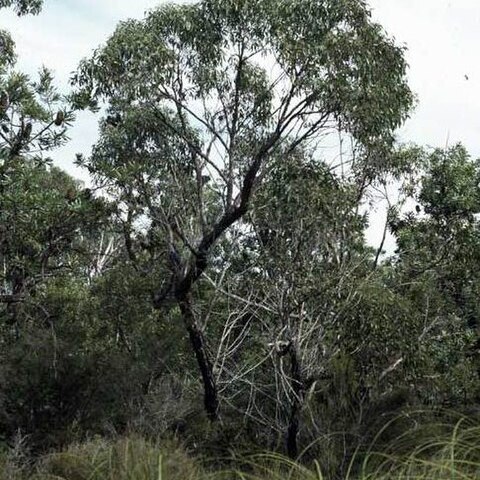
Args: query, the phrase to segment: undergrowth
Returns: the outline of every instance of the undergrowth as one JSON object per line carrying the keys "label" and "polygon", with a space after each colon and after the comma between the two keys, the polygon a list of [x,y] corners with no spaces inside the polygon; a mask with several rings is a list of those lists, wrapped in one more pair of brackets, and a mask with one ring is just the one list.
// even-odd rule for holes
{"label": "undergrowth", "polygon": [[[231,480],[328,480],[319,462],[314,460],[307,465],[289,459],[274,453],[261,453],[245,456],[236,453],[225,459],[216,459],[212,462],[192,456],[175,441],[153,442],[134,436],[115,440],[96,439],[70,447],[63,451],[49,454],[33,462],[27,460],[26,456],[20,452],[21,446],[5,450],[0,457],[0,480]],[[393,428],[393,421],[379,433],[369,448],[364,451],[359,450],[349,462],[350,468],[341,476],[336,476],[340,480],[477,480],[480,476],[480,425],[475,425],[472,420],[462,418],[452,425],[444,424],[415,425],[386,444],[382,439],[388,430]]]}

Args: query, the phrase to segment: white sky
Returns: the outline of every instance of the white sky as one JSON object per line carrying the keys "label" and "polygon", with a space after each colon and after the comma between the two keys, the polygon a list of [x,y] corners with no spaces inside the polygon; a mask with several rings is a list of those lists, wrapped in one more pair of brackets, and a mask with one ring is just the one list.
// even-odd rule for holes
{"label": "white sky", "polygon": [[[406,45],[410,84],[418,98],[418,105],[411,118],[399,133],[399,140],[416,142],[424,145],[444,147],[448,143],[463,142],[474,156],[480,156],[480,0],[370,0],[374,17],[398,43]],[[0,27],[10,31],[16,43],[20,70],[34,74],[42,64],[54,70],[59,85],[66,88],[70,74],[76,67],[80,59],[88,55],[112,33],[118,21],[131,17],[141,18],[146,10],[162,3],[157,0],[46,0],[41,15],[17,18],[12,12],[4,9],[0,10]],[[93,114],[81,113],[71,134],[72,139],[68,146],[55,154],[56,162],[75,176],[86,179],[86,174],[72,166],[76,152],[88,153],[97,136],[97,122]],[[374,222],[369,235],[370,241],[375,242],[381,237],[381,218]]]}

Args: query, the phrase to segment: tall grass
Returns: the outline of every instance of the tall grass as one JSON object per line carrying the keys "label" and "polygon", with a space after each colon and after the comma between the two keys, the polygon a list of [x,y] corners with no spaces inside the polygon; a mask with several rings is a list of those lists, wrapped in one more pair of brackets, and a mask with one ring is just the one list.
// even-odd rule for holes
{"label": "tall grass", "polygon": [[99,439],[79,445],[75,445],[63,452],[50,454],[42,458],[27,476],[19,470],[12,476],[13,468],[9,468],[9,476],[0,475],[1,480],[75,480],[195,480],[204,478],[200,467],[180,448],[172,443],[164,443],[161,447],[140,438],[126,438],[112,442]]}
{"label": "tall grass", "polygon": [[[308,466],[273,453],[261,453],[244,457],[235,454],[229,460],[215,459],[215,469],[206,467],[210,463],[191,458],[185,451],[173,442],[155,444],[139,438],[132,437],[113,441],[98,439],[79,445],[75,445],[62,452],[51,454],[44,457],[28,470],[21,468],[7,455],[0,456],[0,480],[207,480],[327,480],[319,463],[315,460]],[[390,425],[384,428],[367,452],[358,452],[350,463],[350,467],[340,480],[480,480],[480,425],[476,425],[467,419],[461,419],[454,424],[431,424],[420,427],[416,426],[397,436],[395,440],[385,444],[382,439]],[[230,467],[217,467],[222,464]],[[377,447],[383,445],[381,452]]]}
{"label": "tall grass", "polygon": [[390,446],[383,451],[375,451],[371,450],[364,456],[358,478],[364,480],[476,480],[480,480],[480,425],[472,425],[471,419],[461,418],[453,426],[448,424],[429,424],[412,429],[399,436]]}

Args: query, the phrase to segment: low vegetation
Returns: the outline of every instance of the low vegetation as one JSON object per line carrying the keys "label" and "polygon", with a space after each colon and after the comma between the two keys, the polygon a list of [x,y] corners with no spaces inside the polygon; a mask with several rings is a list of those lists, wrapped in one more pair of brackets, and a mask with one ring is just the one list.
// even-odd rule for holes
{"label": "low vegetation", "polygon": [[[88,442],[71,446],[63,451],[42,456],[33,463],[26,463],[24,457],[18,455],[23,449],[6,451],[1,458],[2,480],[21,480],[25,479],[50,480],[232,480],[322,480],[326,478],[319,462],[314,459],[307,463],[290,459],[274,453],[233,454],[215,459],[195,456],[186,446],[182,446],[176,441],[149,442],[138,437],[124,437],[113,440],[97,438]],[[417,425],[382,446],[383,452],[375,451],[375,442],[365,451],[358,451],[351,460],[343,478],[347,480],[449,480],[453,479],[476,480],[480,474],[480,448],[478,419],[474,420],[463,417],[455,424],[449,423]],[[395,419],[380,432],[376,441],[390,429],[396,429],[395,423],[403,423],[407,418]],[[415,415],[420,419],[426,412],[409,415],[408,422],[416,424]]]}

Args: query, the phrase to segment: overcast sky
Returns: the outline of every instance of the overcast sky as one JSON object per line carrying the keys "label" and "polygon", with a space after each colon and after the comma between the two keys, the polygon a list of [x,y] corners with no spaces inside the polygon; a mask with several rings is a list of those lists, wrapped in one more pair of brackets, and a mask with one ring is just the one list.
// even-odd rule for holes
{"label": "overcast sky", "polygon": [[[444,147],[462,141],[474,156],[480,156],[480,0],[370,0],[374,17],[398,43],[406,45],[410,84],[418,99],[418,104],[411,118],[399,133],[399,140],[416,142],[424,145]],[[10,10],[0,9],[0,27],[10,31],[16,43],[19,60],[18,69],[34,74],[43,64],[54,70],[59,85],[66,88],[70,74],[81,59],[107,39],[119,21],[130,17],[141,18],[145,11],[162,3],[157,0],[45,0],[44,9],[39,16],[17,18]],[[92,114],[81,114],[71,135],[72,140],[64,150],[55,154],[57,162],[75,176],[86,179],[85,173],[74,168],[72,163],[76,152],[87,153],[96,137],[96,121]],[[380,222],[372,231],[373,238],[380,236]]]}

